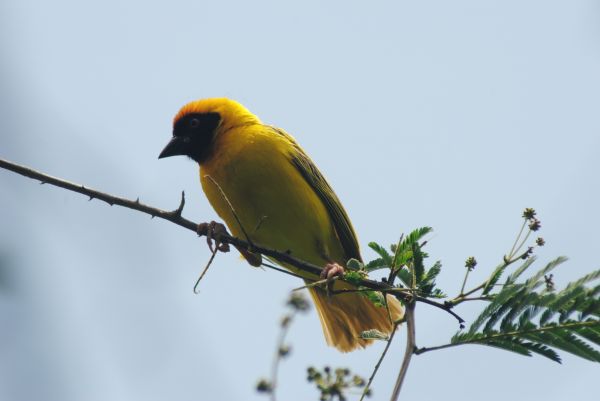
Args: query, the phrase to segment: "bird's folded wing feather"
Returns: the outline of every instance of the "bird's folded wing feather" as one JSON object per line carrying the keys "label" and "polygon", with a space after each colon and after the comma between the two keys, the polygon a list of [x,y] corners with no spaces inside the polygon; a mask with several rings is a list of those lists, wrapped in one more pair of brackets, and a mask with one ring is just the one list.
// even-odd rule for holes
{"label": "bird's folded wing feather", "polygon": [[292,144],[294,151],[290,156],[291,163],[296,167],[302,176],[318,196],[323,203],[327,210],[333,223],[335,230],[344,250],[346,258],[345,263],[348,259],[353,258],[362,261],[360,254],[357,238],[350,221],[340,201],[329,184],[312,161],[303,150],[296,142],[294,138],[281,129],[271,127],[276,133],[282,136]]}

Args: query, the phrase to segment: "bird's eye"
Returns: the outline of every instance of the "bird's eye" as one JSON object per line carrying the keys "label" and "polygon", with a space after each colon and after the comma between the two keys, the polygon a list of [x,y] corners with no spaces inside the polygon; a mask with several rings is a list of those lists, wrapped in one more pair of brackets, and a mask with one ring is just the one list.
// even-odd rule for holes
{"label": "bird's eye", "polygon": [[200,121],[197,119],[195,118],[190,120],[190,124],[191,128],[196,128],[200,125]]}

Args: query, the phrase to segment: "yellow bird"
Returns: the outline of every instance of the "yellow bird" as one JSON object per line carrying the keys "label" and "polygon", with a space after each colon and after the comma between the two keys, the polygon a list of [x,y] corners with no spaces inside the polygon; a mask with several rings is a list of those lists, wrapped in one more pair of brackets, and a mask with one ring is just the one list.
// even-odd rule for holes
{"label": "yellow bird", "polygon": [[[264,124],[253,114],[238,102],[225,98],[213,98],[190,102],[182,108],[174,118],[173,137],[158,158],[185,154],[200,164],[200,181],[207,198],[219,216],[223,219],[234,236],[245,238],[244,229],[252,242],[281,251],[289,251],[295,257],[330,269],[328,276],[339,273],[342,267],[350,258],[361,259],[357,238],[351,223],[340,201],[319,170],[291,135],[280,129]],[[325,290],[311,287],[310,292],[315,303],[327,343],[344,352],[364,347],[371,342],[358,337],[363,330],[374,329],[389,334],[393,327],[392,321],[400,318],[404,312],[396,298],[388,296],[391,317],[385,308],[376,306],[365,297],[357,293],[350,293],[328,296]],[[317,279],[288,265],[274,261],[305,278]],[[257,261],[247,251],[244,255],[251,264],[257,265]],[[232,206],[239,219],[239,224],[232,211]],[[347,288],[347,283],[336,283]]]}

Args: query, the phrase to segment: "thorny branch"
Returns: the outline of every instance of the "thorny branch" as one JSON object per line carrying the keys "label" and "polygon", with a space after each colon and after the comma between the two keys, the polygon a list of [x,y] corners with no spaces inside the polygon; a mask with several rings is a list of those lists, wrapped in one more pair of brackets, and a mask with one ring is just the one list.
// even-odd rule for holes
{"label": "thorny branch", "polygon": [[[199,230],[199,224],[182,217],[182,213],[185,203],[185,195],[182,191],[180,204],[175,210],[167,211],[144,204],[138,199],[132,200],[116,196],[78,184],[42,173],[33,169],[0,158],[0,167],[35,180],[39,180],[41,184],[49,184],[88,196],[89,200],[98,199],[112,206],[116,205],[145,213],[153,218],[157,217],[168,221],[192,231],[201,236],[206,236],[208,232],[208,225],[204,224]],[[279,251],[240,239],[225,233],[220,233],[218,239],[220,243],[230,244],[238,248],[247,249],[254,253],[259,253],[295,267],[307,273],[319,277],[323,267],[309,263],[292,256],[292,250]],[[460,324],[465,323],[463,319],[452,311],[450,306],[423,298],[412,296],[401,290],[386,283],[367,279],[362,279],[353,284],[370,289],[391,294],[403,301],[415,300],[426,303],[447,312],[456,318]],[[344,280],[341,276],[339,279]]]}

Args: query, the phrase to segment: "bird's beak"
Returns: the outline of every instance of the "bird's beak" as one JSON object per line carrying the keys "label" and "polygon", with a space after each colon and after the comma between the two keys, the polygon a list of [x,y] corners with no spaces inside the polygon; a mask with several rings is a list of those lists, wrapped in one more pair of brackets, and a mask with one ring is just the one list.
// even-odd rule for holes
{"label": "bird's beak", "polygon": [[172,156],[181,155],[186,155],[188,152],[188,143],[184,139],[186,138],[181,137],[173,136],[169,143],[167,144],[158,157],[159,159]]}

